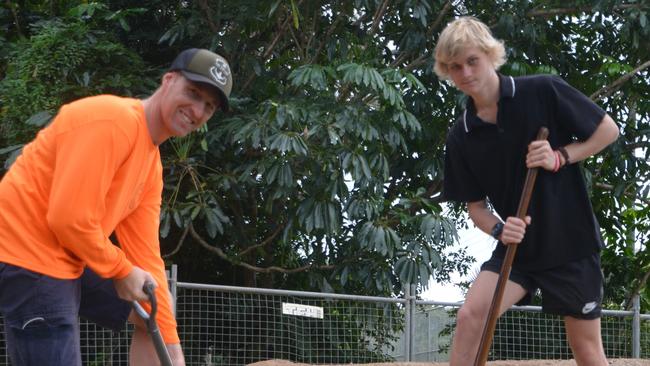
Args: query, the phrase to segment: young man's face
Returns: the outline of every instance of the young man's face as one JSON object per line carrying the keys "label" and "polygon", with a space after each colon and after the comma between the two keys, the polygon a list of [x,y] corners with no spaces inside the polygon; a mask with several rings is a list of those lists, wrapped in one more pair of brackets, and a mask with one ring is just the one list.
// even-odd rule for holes
{"label": "young man's face", "polygon": [[161,106],[163,123],[170,136],[181,137],[186,135],[202,126],[214,113],[220,106],[220,100],[209,86],[193,82],[185,78],[182,74],[176,72],[166,74],[163,79],[166,89],[165,95]]}
{"label": "young man's face", "polygon": [[491,61],[486,53],[477,47],[468,47],[463,49],[456,57],[451,58],[447,65],[448,69],[448,73],[451,79],[457,88],[464,93],[471,96],[481,92],[486,86],[489,79],[495,71]]}

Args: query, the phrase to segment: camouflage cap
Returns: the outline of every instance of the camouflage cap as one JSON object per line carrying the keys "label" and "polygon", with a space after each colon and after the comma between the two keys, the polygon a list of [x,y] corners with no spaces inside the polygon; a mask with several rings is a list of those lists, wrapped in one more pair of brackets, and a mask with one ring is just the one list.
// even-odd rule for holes
{"label": "camouflage cap", "polygon": [[192,48],[184,51],[179,54],[173,62],[169,71],[179,71],[188,79],[195,82],[205,83],[215,87],[221,99],[221,108],[224,112],[229,110],[229,97],[232,87],[232,74],[228,63],[224,57],[205,49]]}

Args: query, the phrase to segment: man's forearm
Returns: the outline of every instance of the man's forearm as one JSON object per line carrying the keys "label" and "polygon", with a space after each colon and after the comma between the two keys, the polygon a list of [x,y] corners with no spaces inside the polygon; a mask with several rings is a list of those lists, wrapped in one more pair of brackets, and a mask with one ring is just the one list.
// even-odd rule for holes
{"label": "man's forearm", "polygon": [[474,225],[484,232],[490,234],[495,224],[502,221],[487,207],[486,201],[482,201],[470,202],[467,204],[468,208],[468,214]]}
{"label": "man's forearm", "polygon": [[569,163],[576,163],[596,154],[601,151],[617,139],[619,132],[618,127],[609,115],[605,115],[605,116],[589,139],[583,142],[574,142],[564,147],[569,157]]}

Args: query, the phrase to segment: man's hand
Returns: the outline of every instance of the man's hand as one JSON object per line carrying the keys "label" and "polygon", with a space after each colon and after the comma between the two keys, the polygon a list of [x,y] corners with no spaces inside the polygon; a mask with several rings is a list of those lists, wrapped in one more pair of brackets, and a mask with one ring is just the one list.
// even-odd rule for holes
{"label": "man's hand", "polygon": [[526,156],[526,164],[527,168],[533,168],[540,167],[544,169],[549,171],[553,171],[556,166],[556,157],[555,153],[547,140],[535,140],[528,145],[528,152]]}
{"label": "man's hand", "polygon": [[515,244],[519,244],[523,240],[526,230],[526,226],[530,224],[531,220],[530,216],[526,216],[525,220],[512,216],[508,217],[504,225],[502,233],[500,239],[501,242],[507,245]]}
{"label": "man's hand", "polygon": [[121,279],[115,279],[114,284],[119,297],[127,301],[144,301],[148,300],[148,296],[143,290],[144,282],[152,282],[157,288],[157,284],[153,276],[149,273],[138,267],[134,266],[131,272],[125,277]]}

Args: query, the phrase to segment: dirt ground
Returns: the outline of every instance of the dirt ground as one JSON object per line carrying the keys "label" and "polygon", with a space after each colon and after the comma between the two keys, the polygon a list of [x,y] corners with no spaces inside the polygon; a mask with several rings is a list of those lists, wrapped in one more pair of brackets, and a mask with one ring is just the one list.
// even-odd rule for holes
{"label": "dirt ground", "polygon": [[[574,366],[577,364],[572,360],[530,360],[528,361],[496,361],[488,362],[486,366]],[[448,363],[433,363],[411,362],[398,362],[394,363],[379,363],[357,364],[354,366],[448,366]],[[650,366],[650,360],[634,359],[609,359],[609,364],[613,366]],[[296,363],[284,360],[268,360],[249,364],[249,366],[309,366],[308,364]]]}

